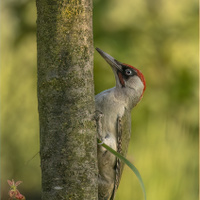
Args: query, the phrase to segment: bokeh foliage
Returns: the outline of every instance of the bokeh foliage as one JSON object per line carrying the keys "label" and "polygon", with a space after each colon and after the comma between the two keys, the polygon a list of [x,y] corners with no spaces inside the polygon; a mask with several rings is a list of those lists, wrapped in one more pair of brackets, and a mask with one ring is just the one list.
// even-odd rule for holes
{"label": "bokeh foliage", "polygon": [[[135,66],[141,70],[146,78],[147,88],[141,103],[136,106],[132,113],[132,137],[127,158],[136,165],[142,176],[146,188],[148,200],[160,199],[165,200],[194,200],[198,199],[198,0],[184,0],[180,1],[170,0],[166,1],[130,0],[121,1],[117,0],[94,0],[94,44],[113,56],[118,60]],[[29,199],[37,199],[40,192],[40,164],[38,155],[29,162],[33,155],[39,151],[39,134],[37,102],[36,47],[36,13],[35,0],[8,0],[1,3],[1,11],[1,159],[1,181],[2,199],[7,199],[8,186],[5,180],[9,179],[22,180],[23,184],[18,189]],[[99,55],[95,52],[94,71],[96,93],[114,86],[115,82],[111,69]],[[137,200],[142,199],[142,191],[136,178],[126,166],[116,199]]]}

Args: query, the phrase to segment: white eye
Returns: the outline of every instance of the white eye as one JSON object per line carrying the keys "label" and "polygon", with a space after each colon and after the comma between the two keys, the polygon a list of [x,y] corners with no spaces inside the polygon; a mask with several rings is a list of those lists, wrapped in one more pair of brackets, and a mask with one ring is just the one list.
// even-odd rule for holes
{"label": "white eye", "polygon": [[133,74],[132,70],[128,68],[125,70],[125,74],[129,76]]}

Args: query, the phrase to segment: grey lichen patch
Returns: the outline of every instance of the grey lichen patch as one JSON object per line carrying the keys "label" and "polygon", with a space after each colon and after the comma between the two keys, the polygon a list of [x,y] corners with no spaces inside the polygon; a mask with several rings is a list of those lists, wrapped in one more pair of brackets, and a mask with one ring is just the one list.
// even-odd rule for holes
{"label": "grey lichen patch", "polygon": [[62,190],[64,188],[60,186],[55,186],[54,189],[57,190]]}

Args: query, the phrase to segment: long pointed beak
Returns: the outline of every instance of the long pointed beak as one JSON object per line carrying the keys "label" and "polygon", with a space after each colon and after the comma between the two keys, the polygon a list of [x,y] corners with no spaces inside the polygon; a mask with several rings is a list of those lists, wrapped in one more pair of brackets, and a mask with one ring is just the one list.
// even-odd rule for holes
{"label": "long pointed beak", "polygon": [[99,52],[99,53],[107,62],[113,69],[117,70],[122,71],[122,67],[120,62],[115,59],[111,56],[100,49],[98,48],[95,49]]}

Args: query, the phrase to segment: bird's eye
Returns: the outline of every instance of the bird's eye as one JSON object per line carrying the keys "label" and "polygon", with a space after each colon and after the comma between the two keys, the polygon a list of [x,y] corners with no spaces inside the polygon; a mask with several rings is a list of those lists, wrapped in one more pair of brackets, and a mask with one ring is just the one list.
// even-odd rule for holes
{"label": "bird's eye", "polygon": [[125,74],[129,76],[131,76],[133,74],[132,70],[127,68],[125,71]]}

